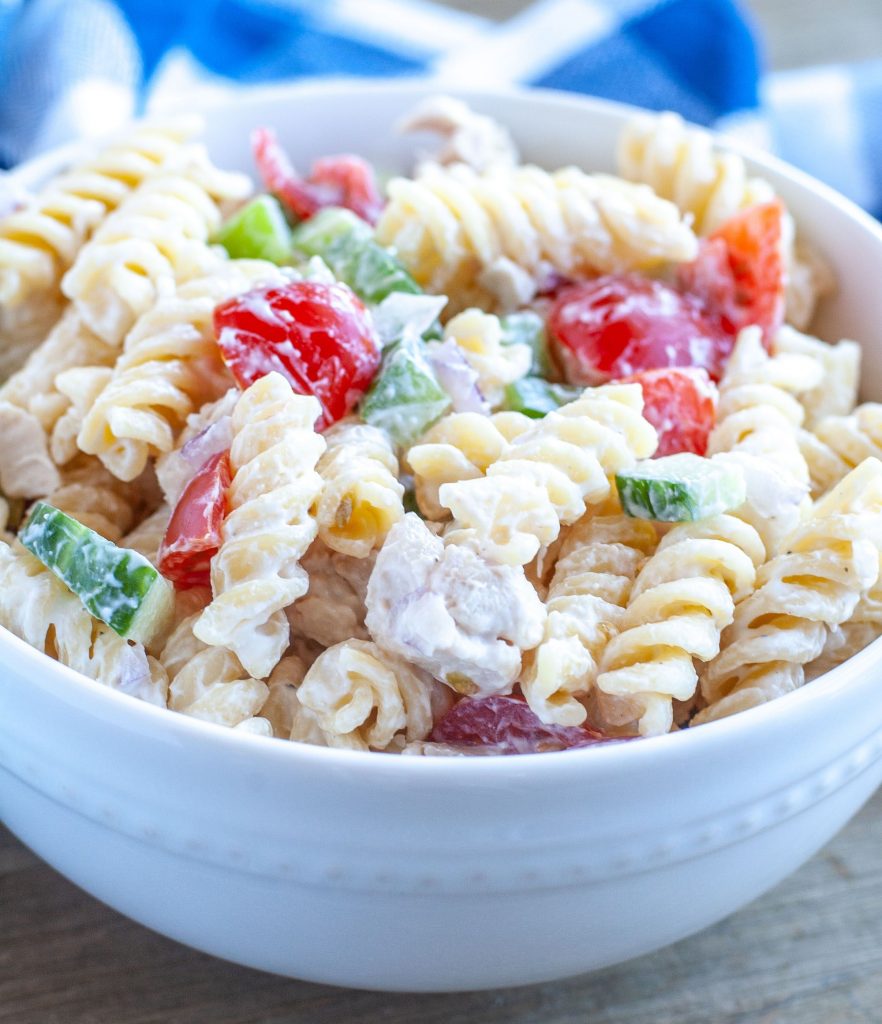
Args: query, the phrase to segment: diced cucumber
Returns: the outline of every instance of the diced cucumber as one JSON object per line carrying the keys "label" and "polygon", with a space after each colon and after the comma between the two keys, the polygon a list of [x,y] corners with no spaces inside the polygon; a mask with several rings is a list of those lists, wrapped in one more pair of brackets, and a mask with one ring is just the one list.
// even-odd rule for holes
{"label": "diced cucumber", "polygon": [[295,229],[293,241],[296,249],[308,256],[324,256],[330,251],[335,249],[372,241],[373,233],[369,224],[347,209],[335,207],[330,207],[321,210],[309,219],[300,223]]}
{"label": "diced cucumber", "polygon": [[216,233],[213,240],[223,246],[232,258],[264,259],[280,265],[292,262],[292,231],[277,200],[271,195],[259,195],[225,222]]}
{"label": "diced cucumber", "polygon": [[78,596],[89,612],[109,626],[122,637],[146,644],[165,628],[173,612],[174,592],[169,584],[149,561],[135,551],[119,547],[56,508],[43,502],[36,502],[19,536],[20,541]]}
{"label": "diced cucumber", "polygon": [[745,501],[746,491],[743,473],[736,464],[705,458],[692,453],[680,453],[653,460],[645,460],[615,476],[623,512],[633,517],[663,522],[683,522],[704,519],[738,507]]}
{"label": "diced cucumber", "polygon": [[375,241],[371,227],[350,211],[338,208],[327,208],[296,227],[293,233],[294,249],[306,256],[320,256],[329,266],[337,278],[349,286],[366,302],[378,303],[395,291],[420,295],[421,289],[394,255]]}
{"label": "diced cucumber", "polygon": [[517,411],[531,418],[540,418],[574,400],[581,394],[583,389],[576,386],[550,383],[540,377],[527,376],[506,386],[503,406],[505,410]]}
{"label": "diced cucumber", "polygon": [[532,355],[530,374],[540,377],[548,377],[551,367],[545,325],[541,316],[534,312],[527,310],[501,317],[502,344],[525,344],[530,348]]}
{"label": "diced cucumber", "polygon": [[440,385],[424,356],[418,343],[401,342],[389,348],[384,355],[380,370],[361,404],[361,415],[365,421],[386,431],[398,445],[407,446],[422,435],[428,427],[443,415],[451,406],[451,398]]}

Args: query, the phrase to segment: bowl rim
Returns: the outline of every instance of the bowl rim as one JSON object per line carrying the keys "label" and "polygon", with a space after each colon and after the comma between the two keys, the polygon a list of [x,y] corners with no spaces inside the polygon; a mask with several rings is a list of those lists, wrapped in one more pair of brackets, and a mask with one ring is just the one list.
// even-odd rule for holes
{"label": "bowl rim", "polygon": [[[0,626],[0,667],[5,666],[4,649],[19,655],[23,677],[39,676],[39,686],[64,703],[90,705],[124,725],[162,730],[166,735],[245,754],[248,749],[280,767],[300,761],[367,770],[368,763],[384,774],[393,762],[411,765],[391,770],[458,776],[475,771],[492,775],[522,776],[528,764],[530,772],[589,771],[588,764],[596,765],[598,771],[614,770],[620,765],[635,768],[648,759],[701,756],[706,746],[755,738],[759,732],[778,729],[800,709],[831,704],[831,711],[842,692],[853,687],[882,661],[882,637],[876,639],[845,662],[794,691],[766,703],[695,728],[630,741],[603,743],[575,749],[510,756],[413,756],[321,746],[250,734],[152,705],[100,683],[60,663]],[[448,82],[424,77],[369,80],[338,78],[246,88],[233,97],[202,99],[192,104],[192,111],[208,116],[233,104],[244,105],[288,98],[342,94],[357,91],[358,97],[390,95],[414,98],[442,93],[481,103],[481,99],[536,102],[618,119],[637,114],[658,112],[610,100],[557,90],[507,86],[459,88]],[[753,169],[780,175],[797,188],[814,194],[872,235],[882,251],[882,226],[857,205],[827,185],[778,158],[720,133],[711,132],[716,147],[741,154]],[[75,141],[21,164],[5,176],[12,184],[35,185],[101,140]]]}

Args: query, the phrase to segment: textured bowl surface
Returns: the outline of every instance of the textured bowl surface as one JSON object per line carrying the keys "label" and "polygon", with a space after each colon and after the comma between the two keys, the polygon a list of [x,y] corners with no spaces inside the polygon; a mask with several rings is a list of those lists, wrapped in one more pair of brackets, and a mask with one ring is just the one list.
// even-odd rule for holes
{"label": "textured bowl surface", "polygon": [[[804,862],[854,814],[882,779],[882,647],[878,642],[824,678],[772,704],[684,733],[605,748],[511,758],[424,759],[328,750],[243,735],[147,706],[85,680],[3,632],[0,636],[0,818],[35,851],[84,889],[149,927],[203,950],[255,967],[316,981],[389,990],[456,990],[537,982],[615,963],[675,941],[720,919],[758,896]],[[223,166],[246,168],[250,128],[273,123],[302,168],[318,155],[346,150],[365,154],[390,168],[402,167],[413,146],[394,136],[393,124],[430,85],[344,83],[255,93],[208,112],[210,149]],[[864,343],[865,381],[876,382],[882,369],[881,231],[867,216],[819,184],[767,157],[750,160],[783,194],[807,238],[819,245],[837,268],[841,290],[823,311],[819,329],[828,338],[850,335]],[[476,107],[508,123],[526,158],[551,167],[567,163],[612,171],[614,142],[628,109],[559,93],[463,92]],[[60,165],[63,155],[55,154],[21,170],[22,181],[33,182]]]}

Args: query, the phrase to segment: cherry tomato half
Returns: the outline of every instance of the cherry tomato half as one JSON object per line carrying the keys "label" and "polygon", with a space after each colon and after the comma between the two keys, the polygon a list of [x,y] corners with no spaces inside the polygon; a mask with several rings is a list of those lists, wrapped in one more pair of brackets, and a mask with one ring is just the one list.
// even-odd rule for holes
{"label": "cherry tomato half", "polygon": [[222,525],[227,509],[227,491],[231,483],[231,469],[228,450],[210,457],[187,484],[172,513],[159,551],[158,568],[179,589],[210,585],[210,560],[220,547]]}
{"label": "cherry tomato half", "polygon": [[660,441],[654,457],[689,451],[703,456],[706,452],[709,434],[715,423],[717,390],[704,369],[694,368],[667,368],[647,371],[624,378],[624,382],[632,382],[641,384],[644,400],[643,416],[655,427]]}
{"label": "cherry tomato half", "polygon": [[765,342],[769,346],[784,317],[785,273],[782,233],[784,208],[779,200],[747,207],[725,222],[702,243],[697,260],[679,270],[680,289],[696,298],[722,331],[734,338],[742,328],[756,324],[762,329]]}
{"label": "cherry tomato half", "polygon": [[732,339],[707,319],[699,301],[659,281],[632,274],[604,276],[568,287],[559,293],[549,313],[549,329],[569,382],[590,385],[661,367],[701,367],[717,378],[732,347]]}
{"label": "cherry tomato half", "polygon": [[258,288],[231,299],[216,308],[214,316],[215,332],[222,357],[243,389],[273,370],[283,374],[297,393],[314,395],[323,407],[317,429],[323,430],[350,412],[366,392],[380,364],[380,344],[367,308],[346,285],[301,281],[279,286]]}
{"label": "cherry tomato half", "polygon": [[370,223],[376,223],[382,210],[383,202],[372,167],[360,157],[348,154],[326,157],[315,162],[310,175],[306,180],[300,178],[272,129],[260,127],[251,134],[254,158],[267,190],[274,193],[296,219],[307,219],[323,208],[331,206],[346,207]]}

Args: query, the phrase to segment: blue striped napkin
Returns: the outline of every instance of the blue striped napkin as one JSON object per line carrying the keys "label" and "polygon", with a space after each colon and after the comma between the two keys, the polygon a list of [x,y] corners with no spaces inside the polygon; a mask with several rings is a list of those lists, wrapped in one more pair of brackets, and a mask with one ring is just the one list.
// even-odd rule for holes
{"label": "blue striped napkin", "polygon": [[193,0],[176,4],[139,0],[0,0],[0,164],[7,166],[73,136],[103,134],[137,110],[175,105],[181,94],[320,75],[395,76],[433,75],[443,84],[477,85],[528,84],[586,93],[652,108],[676,110],[689,120],[762,139],[785,158],[824,179],[876,214],[882,211],[882,61],[862,65],[805,69],[762,77],[755,27],[736,0],[540,0],[503,25],[421,0]]}

